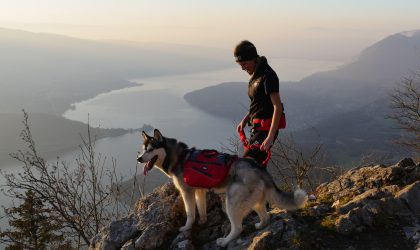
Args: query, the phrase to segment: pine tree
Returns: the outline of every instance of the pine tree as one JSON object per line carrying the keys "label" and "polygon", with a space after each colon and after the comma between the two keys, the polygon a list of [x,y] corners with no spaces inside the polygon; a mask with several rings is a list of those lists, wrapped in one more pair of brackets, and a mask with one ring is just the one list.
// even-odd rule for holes
{"label": "pine tree", "polygon": [[27,191],[24,197],[20,197],[24,202],[19,206],[5,209],[6,216],[9,220],[9,224],[11,228],[5,231],[0,231],[0,241],[7,244],[6,250],[31,249],[35,250],[40,249],[70,249],[71,247],[70,243],[64,239],[63,235],[59,234],[60,226],[53,218],[49,210],[44,205],[40,199],[36,197],[35,193],[31,191]]}

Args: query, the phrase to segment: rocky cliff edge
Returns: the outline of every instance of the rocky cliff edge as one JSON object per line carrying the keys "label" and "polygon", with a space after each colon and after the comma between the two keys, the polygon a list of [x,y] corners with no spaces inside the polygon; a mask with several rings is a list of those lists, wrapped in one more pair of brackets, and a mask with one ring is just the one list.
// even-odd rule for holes
{"label": "rocky cliff edge", "polygon": [[[394,165],[389,166],[379,165],[370,165],[352,169],[330,182],[322,184],[318,187],[315,195],[316,199],[309,202],[305,208],[294,212],[289,212],[275,208],[270,211],[271,220],[269,226],[257,231],[253,225],[258,221],[258,216],[252,212],[244,221],[244,230],[239,238],[228,245],[226,249],[405,249],[420,249],[420,164],[410,159],[404,159]],[[177,229],[185,223],[185,214],[182,199],[172,183],[168,183],[157,188],[151,193],[138,201],[134,213],[120,220],[113,222],[92,239],[90,249],[201,249],[220,249],[216,244],[216,239],[229,233],[230,225],[223,208],[223,197],[212,193],[208,193],[208,221],[203,225],[195,224],[192,230],[180,234]]]}

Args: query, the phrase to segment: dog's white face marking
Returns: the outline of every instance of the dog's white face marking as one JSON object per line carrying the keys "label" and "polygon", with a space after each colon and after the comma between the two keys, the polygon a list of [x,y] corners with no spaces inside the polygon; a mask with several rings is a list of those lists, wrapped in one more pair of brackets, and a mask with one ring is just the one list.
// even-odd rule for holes
{"label": "dog's white face marking", "polygon": [[155,150],[153,146],[152,145],[151,140],[153,140],[154,139],[146,138],[142,146],[142,151],[144,152],[139,152],[138,159],[141,158],[142,160],[142,162],[146,162],[153,158],[156,154],[153,151]]}
{"label": "dog's white face marking", "polygon": [[156,166],[161,167],[163,166],[163,162],[166,156],[166,152],[164,148],[158,148],[153,151],[158,157],[158,158],[155,164]]}
{"label": "dog's white face marking", "polygon": [[[158,157],[155,165],[160,166],[163,164],[163,160],[164,160],[166,156],[166,152],[164,148],[160,148],[154,149],[150,147],[146,150],[142,150],[144,151],[138,155],[139,156],[137,157],[142,159],[142,163],[150,161],[154,156],[156,156]],[[144,148],[145,148],[144,144],[143,147]]]}
{"label": "dog's white face marking", "polygon": [[161,170],[163,167],[163,163],[165,159],[166,155],[166,151],[164,147],[164,139],[160,132],[155,132],[155,135],[152,137],[143,132],[143,136],[144,140],[142,147],[143,152],[138,154],[137,161],[144,164],[143,170],[145,175],[155,166],[159,167]]}
{"label": "dog's white face marking", "polygon": [[141,158],[142,159],[142,163],[149,161],[154,157],[152,156],[156,156],[155,155],[153,152],[149,152],[145,150],[144,150],[142,154],[141,152],[138,156],[138,158]]}

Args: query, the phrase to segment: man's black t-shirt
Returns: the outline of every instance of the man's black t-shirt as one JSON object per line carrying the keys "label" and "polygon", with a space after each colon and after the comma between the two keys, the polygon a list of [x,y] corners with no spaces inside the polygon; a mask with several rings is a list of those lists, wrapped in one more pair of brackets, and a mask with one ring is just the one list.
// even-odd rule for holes
{"label": "man's black t-shirt", "polygon": [[273,69],[269,66],[265,57],[258,57],[257,64],[255,72],[251,78],[249,82],[248,91],[248,95],[251,101],[250,106],[249,112],[250,116],[250,121],[255,118],[264,119],[271,119],[273,115],[274,109],[270,96],[271,93],[279,92],[279,80],[276,74]]}

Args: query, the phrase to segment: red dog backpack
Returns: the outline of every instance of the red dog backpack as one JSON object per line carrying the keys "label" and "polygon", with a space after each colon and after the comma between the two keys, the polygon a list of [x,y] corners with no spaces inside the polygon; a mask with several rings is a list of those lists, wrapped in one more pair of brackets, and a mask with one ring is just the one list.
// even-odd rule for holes
{"label": "red dog backpack", "polygon": [[188,158],[184,163],[184,180],[186,184],[193,187],[210,188],[215,187],[223,183],[229,172],[232,163],[237,160],[237,156],[233,156],[225,153],[220,153],[215,150],[193,150]]}

